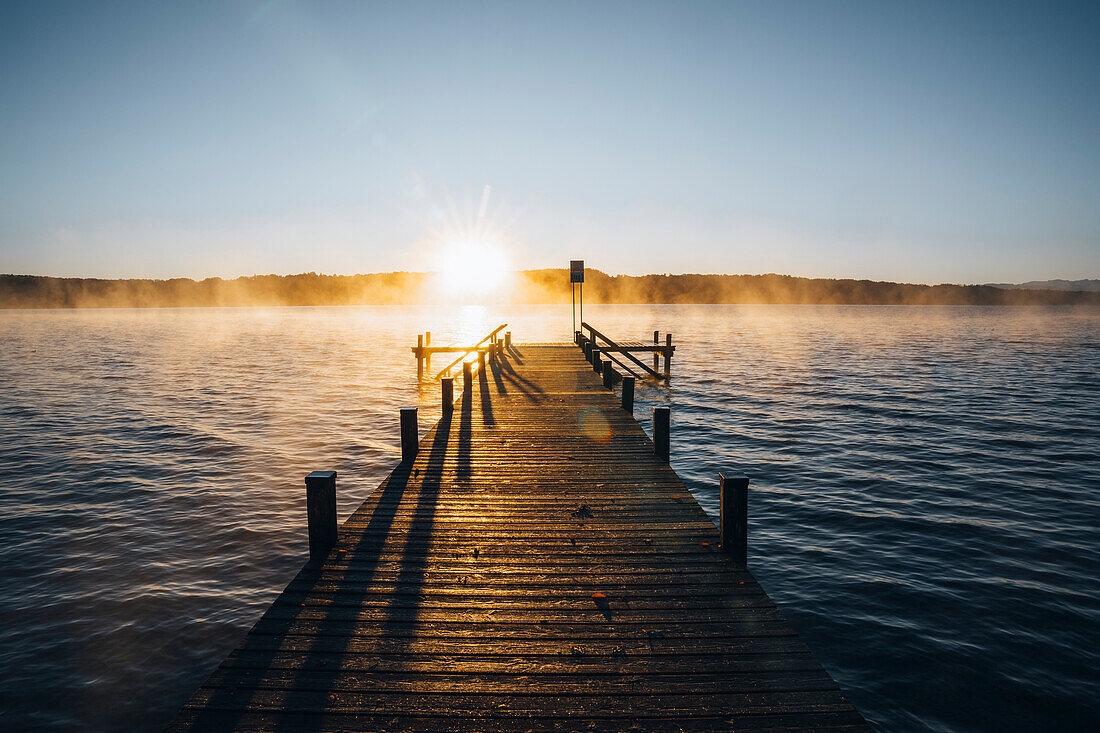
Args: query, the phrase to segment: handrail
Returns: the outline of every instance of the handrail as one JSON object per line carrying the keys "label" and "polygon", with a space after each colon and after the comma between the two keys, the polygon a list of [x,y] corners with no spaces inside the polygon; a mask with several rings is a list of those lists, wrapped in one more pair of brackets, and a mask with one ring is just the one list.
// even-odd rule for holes
{"label": "handrail", "polygon": [[[654,377],[660,379],[667,378],[660,374],[642,362],[627,351],[621,351],[620,354],[630,359],[645,371]],[[603,334],[590,325],[582,321],[581,326],[588,329],[594,337],[598,336],[612,346],[616,348],[622,348],[619,344]],[[591,340],[595,341],[595,337]],[[611,353],[608,353],[609,358]]]}
{"label": "handrail", "polygon": [[612,361],[624,370],[634,377],[638,377],[631,367],[622,362],[611,352],[601,350],[601,355]]}
{"label": "handrail", "polygon": [[491,339],[508,325],[506,323],[499,326],[478,342],[472,347],[470,347],[463,352],[463,354],[449,364],[435,376],[436,379],[442,378],[445,374],[449,373],[450,369],[464,360],[468,356],[471,351],[475,351],[483,344]]}

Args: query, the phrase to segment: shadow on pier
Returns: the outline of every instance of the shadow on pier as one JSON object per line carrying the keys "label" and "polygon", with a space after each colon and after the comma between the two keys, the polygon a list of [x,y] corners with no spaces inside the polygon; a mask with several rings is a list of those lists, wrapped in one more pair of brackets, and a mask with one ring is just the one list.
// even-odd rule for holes
{"label": "shadow on pier", "polygon": [[416,446],[416,459],[398,466],[344,524],[323,565],[304,568],[174,720],[168,730],[518,731],[523,730],[867,730],[862,718],[811,654],[744,565],[719,549],[720,533],[616,394],[606,388],[575,345],[510,346],[506,341],[442,420]]}
{"label": "shadow on pier", "polygon": [[[429,433],[414,462],[398,466],[347,523],[367,522],[350,533],[347,526],[325,565],[306,564],[240,645],[206,684],[212,692],[191,725],[197,730],[224,730],[250,726],[242,717],[250,713],[254,700],[241,687],[241,683],[279,680],[286,686],[281,709],[287,712],[316,710],[319,691],[337,689],[340,677],[358,668],[365,659],[385,659],[402,657],[415,639],[435,525],[435,514],[448,454],[456,456],[456,473],[459,480],[470,476],[472,395],[465,391],[456,412],[445,415]],[[382,632],[376,637],[355,636],[350,629],[364,613],[379,624]],[[295,730],[328,730],[331,724],[305,718],[294,723]],[[491,414],[491,399],[483,374],[479,400],[482,414]],[[452,430],[457,418],[459,427],[452,442]]]}

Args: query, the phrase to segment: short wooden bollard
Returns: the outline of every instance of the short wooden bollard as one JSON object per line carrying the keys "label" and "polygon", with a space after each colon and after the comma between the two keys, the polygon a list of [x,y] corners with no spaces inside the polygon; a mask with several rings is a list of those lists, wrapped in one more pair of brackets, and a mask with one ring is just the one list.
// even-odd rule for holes
{"label": "short wooden bollard", "polygon": [[[659,353],[655,350],[653,354],[653,369],[656,371],[659,367]],[[653,342],[655,346],[659,344],[659,331],[655,330],[653,333]]]}
{"label": "short wooden bollard", "polygon": [[511,332],[506,330],[504,340],[505,348],[511,348]]}
{"label": "short wooden bollard", "polygon": [[608,389],[612,389],[613,385],[614,373],[612,362],[609,360],[602,363],[602,378],[603,386]]}
{"label": "short wooden bollard", "polygon": [[484,370],[485,366],[486,355],[484,351],[478,350],[477,355],[478,369],[480,371]]}
{"label": "short wooden bollard", "polygon": [[335,490],[337,473],[333,471],[313,471],[305,477],[307,500],[307,514],[310,561],[316,563],[323,562],[337,541],[337,520]]}
{"label": "short wooden bollard", "polygon": [[402,463],[411,464],[417,455],[419,439],[418,434],[417,415],[418,407],[400,408],[400,428],[402,459]]}
{"label": "short wooden bollard", "polygon": [[463,382],[463,390],[468,394],[472,387],[472,362],[464,361],[462,366]]}
{"label": "short wooden bollard", "polygon": [[[425,365],[426,369],[430,372],[431,368],[431,364],[432,360],[430,350],[424,355]],[[430,347],[431,343],[431,332],[429,331],[425,333],[425,338],[424,343],[425,347]]]}
{"label": "short wooden bollard", "polygon": [[454,399],[454,378],[444,378],[441,382],[441,392],[442,410],[444,417],[453,413]]}
{"label": "short wooden bollard", "polygon": [[635,376],[624,376],[622,382],[622,395],[621,400],[622,408],[629,413],[633,415],[635,379]]}
{"label": "short wooden bollard", "polygon": [[592,360],[591,361],[593,369],[597,374],[600,374],[602,369],[602,364],[601,353],[599,349],[593,348],[591,352],[592,356]]}
{"label": "short wooden bollard", "polygon": [[720,525],[721,547],[735,562],[743,567],[747,565],[747,515],[749,478],[744,473],[727,476],[719,473],[720,489]]}
{"label": "short wooden bollard", "polygon": [[670,374],[670,367],[672,355],[672,341],[673,337],[671,333],[667,333],[666,338],[665,364],[664,371],[665,377]]}
{"label": "short wooden bollard", "polygon": [[582,344],[582,349],[586,360],[591,362],[591,344],[585,340]]}
{"label": "short wooden bollard", "polygon": [[670,460],[670,407],[653,407],[654,451],[655,455],[667,462]]}

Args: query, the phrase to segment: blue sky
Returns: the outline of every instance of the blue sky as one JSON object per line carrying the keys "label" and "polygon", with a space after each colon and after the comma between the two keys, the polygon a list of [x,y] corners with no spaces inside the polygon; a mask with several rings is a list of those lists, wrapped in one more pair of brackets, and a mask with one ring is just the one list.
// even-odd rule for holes
{"label": "blue sky", "polygon": [[490,237],[506,248],[516,268],[563,266],[573,257],[609,272],[763,272],[924,282],[980,282],[1100,276],[1100,4],[814,2],[708,3],[478,3],[236,2],[5,2],[0,27],[0,271],[69,276],[224,276],[311,271],[341,273],[428,269],[455,237]]}

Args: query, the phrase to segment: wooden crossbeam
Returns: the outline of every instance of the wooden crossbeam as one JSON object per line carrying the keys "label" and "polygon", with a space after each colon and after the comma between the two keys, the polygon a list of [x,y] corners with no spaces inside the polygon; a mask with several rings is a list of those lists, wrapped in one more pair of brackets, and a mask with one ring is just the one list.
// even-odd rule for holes
{"label": "wooden crossbeam", "polygon": [[438,379],[449,373],[450,369],[461,362],[465,358],[468,353],[476,351],[485,343],[495,339],[496,335],[509,325],[505,323],[499,326],[478,342],[472,347],[465,349],[463,354],[449,364],[434,377]]}
{"label": "wooden crossbeam", "polygon": [[[635,357],[628,351],[623,350],[617,343],[588,324],[582,321],[581,328],[587,328],[593,336],[593,342],[598,337],[614,348],[619,349],[619,353],[621,353],[650,375],[658,379],[665,379],[668,375],[662,375]],[[601,354],[605,351],[601,345]]]}

